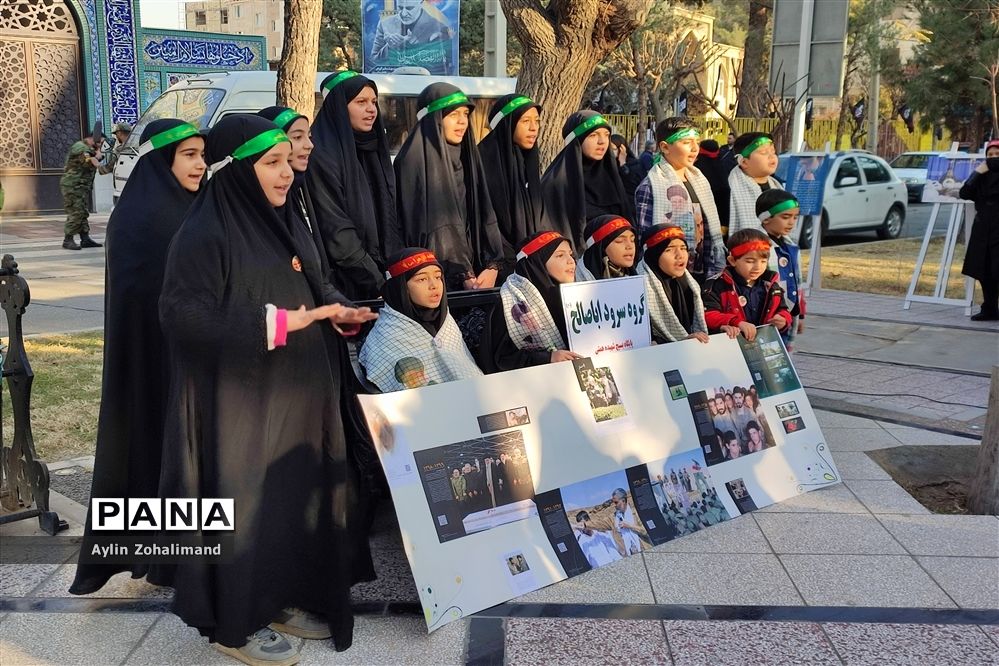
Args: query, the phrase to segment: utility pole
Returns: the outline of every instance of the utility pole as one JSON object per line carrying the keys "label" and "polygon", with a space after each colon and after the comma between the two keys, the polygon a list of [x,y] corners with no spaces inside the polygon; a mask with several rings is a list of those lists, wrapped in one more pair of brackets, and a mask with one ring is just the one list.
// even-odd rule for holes
{"label": "utility pole", "polygon": [[879,111],[880,107],[879,103],[880,93],[880,55],[879,52],[872,58],[872,73],[869,93],[867,105],[868,123],[867,150],[873,153],[877,153],[878,148],[879,130]]}
{"label": "utility pole", "polygon": [[499,0],[485,0],[484,52],[484,76],[489,77],[507,77],[507,22],[502,10]]}
{"label": "utility pole", "polygon": [[800,152],[804,140],[806,108],[809,85],[810,53],[811,49],[814,9],[814,0],[801,0],[801,23],[795,89],[795,108],[793,118],[790,152]]}

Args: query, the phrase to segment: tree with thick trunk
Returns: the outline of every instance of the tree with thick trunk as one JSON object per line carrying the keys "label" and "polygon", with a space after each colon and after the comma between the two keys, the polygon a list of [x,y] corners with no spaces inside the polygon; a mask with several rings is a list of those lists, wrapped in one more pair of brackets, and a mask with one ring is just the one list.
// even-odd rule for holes
{"label": "tree with thick trunk", "polygon": [[[501,0],[503,10],[513,31],[523,47],[523,64],[518,76],[517,91],[531,97],[544,107],[544,117],[549,129],[560,128],[565,118],[579,108],[585,87],[597,65],[606,55],[619,46],[643,23],[655,0],[549,0],[546,6],[541,0]],[[543,164],[547,165],[561,149],[562,138],[558,130],[541,132],[538,144]]]}
{"label": "tree with thick trunk", "polygon": [[315,80],[317,69],[319,38],[324,3],[318,0],[285,0],[284,38],[277,80],[277,103],[292,108],[313,119],[315,110]]}
{"label": "tree with thick trunk", "polygon": [[999,515],[999,366],[994,366],[991,375],[991,385],[985,426],[976,465],[976,475],[973,479],[968,499],[968,506],[970,513],[985,515]]}
{"label": "tree with thick trunk", "polygon": [[767,38],[770,16],[773,10],[773,0],[749,0],[749,21],[746,35],[742,73],[741,87],[736,116],[759,118],[763,115],[762,101],[766,98],[765,91],[768,87],[769,61],[769,42]]}

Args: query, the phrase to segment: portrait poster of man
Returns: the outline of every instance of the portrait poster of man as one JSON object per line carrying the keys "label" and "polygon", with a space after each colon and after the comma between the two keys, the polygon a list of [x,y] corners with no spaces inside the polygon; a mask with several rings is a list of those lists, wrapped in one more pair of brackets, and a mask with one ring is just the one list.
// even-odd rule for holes
{"label": "portrait poster of man", "polygon": [[390,73],[401,67],[417,67],[425,69],[430,75],[457,76],[458,72],[457,60],[459,13],[460,0],[369,0],[362,3],[363,69],[367,73]]}

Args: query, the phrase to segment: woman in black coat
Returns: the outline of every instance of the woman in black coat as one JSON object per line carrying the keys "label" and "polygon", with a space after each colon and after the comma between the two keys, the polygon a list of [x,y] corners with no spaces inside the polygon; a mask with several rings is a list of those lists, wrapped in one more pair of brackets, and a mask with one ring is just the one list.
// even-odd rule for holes
{"label": "woman in black coat", "polygon": [[960,198],[975,202],[976,215],[965,257],[962,273],[979,281],[983,292],[983,303],[979,313],[970,318],[975,321],[999,321],[999,141],[991,141],[986,148],[986,161],[978,166],[962,187],[959,194]]}

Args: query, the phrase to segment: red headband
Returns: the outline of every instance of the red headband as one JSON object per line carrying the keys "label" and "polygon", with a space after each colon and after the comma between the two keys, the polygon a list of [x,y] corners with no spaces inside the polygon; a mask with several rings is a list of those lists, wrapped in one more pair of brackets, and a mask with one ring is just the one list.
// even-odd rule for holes
{"label": "red headband", "polygon": [[667,242],[676,239],[681,239],[686,241],[686,235],[682,228],[674,226],[670,226],[658,232],[646,240],[645,244],[646,248],[651,248],[656,246],[665,241]]}
{"label": "red headband", "polygon": [[438,264],[437,259],[433,253],[429,251],[425,251],[404,258],[389,267],[386,273],[388,280],[399,276],[415,268],[429,264]]}
{"label": "red headband", "polygon": [[770,241],[760,240],[750,240],[734,247],[729,252],[733,258],[738,258],[750,252],[758,251],[770,253],[771,248]]}
{"label": "red headband", "polygon": [[712,158],[716,158],[719,154],[720,150],[711,151],[701,146],[699,149],[699,153]]}
{"label": "red headband", "polygon": [[593,232],[586,241],[586,247],[588,248],[600,242],[609,235],[615,231],[624,228],[629,228],[632,226],[626,219],[618,217],[604,224]]}
{"label": "red headband", "polygon": [[518,261],[531,255],[555,240],[565,240],[562,235],[554,231],[550,231],[542,234],[527,244],[518,252],[517,257]]}

